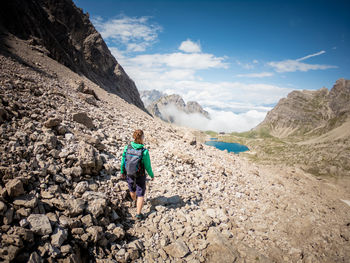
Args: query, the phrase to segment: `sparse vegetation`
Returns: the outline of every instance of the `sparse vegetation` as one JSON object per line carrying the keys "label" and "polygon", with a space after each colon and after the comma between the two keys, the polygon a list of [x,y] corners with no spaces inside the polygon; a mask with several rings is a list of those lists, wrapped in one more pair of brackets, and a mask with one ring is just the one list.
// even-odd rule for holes
{"label": "sparse vegetation", "polygon": [[210,131],[205,131],[205,134],[210,135],[212,137],[217,137],[218,135],[218,133],[213,131],[212,131],[208,130]]}

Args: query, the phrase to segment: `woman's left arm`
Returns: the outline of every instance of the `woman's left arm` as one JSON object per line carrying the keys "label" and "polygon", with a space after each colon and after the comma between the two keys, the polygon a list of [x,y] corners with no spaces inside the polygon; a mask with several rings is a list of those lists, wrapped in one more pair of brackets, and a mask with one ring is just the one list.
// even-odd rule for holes
{"label": "woman's left arm", "polygon": [[145,150],[143,156],[143,160],[144,166],[148,174],[151,178],[154,178],[154,175],[152,170],[150,158],[149,151],[147,150]]}

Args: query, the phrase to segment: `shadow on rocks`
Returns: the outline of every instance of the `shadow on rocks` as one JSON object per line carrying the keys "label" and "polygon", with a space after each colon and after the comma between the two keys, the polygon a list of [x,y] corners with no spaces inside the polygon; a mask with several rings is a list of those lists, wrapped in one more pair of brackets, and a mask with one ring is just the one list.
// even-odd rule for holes
{"label": "shadow on rocks", "polygon": [[168,209],[174,209],[183,207],[186,204],[182,198],[178,195],[175,195],[170,197],[160,196],[150,199],[147,201],[151,204],[150,211],[144,215],[147,217],[154,212],[163,210],[167,208]]}

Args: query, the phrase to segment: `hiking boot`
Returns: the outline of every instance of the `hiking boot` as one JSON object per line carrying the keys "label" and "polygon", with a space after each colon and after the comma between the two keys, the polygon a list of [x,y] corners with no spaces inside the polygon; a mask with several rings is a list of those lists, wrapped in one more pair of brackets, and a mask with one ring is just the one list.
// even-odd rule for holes
{"label": "hiking boot", "polygon": [[139,221],[143,220],[144,218],[143,214],[137,214],[136,216],[136,220]]}

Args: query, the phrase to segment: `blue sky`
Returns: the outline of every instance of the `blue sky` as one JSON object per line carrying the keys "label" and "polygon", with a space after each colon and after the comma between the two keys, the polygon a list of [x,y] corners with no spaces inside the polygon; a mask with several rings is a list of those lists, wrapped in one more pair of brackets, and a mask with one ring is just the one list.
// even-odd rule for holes
{"label": "blue sky", "polygon": [[203,129],[216,127],[221,130],[230,131],[242,131],[252,128],[263,120],[268,110],[291,91],[297,89],[318,89],[325,86],[330,89],[338,78],[350,78],[350,17],[348,13],[350,9],[350,1],[204,1],[194,0],[152,1],[74,0],[75,4],[90,14],[90,18],[105,40],[112,53],[134,81],[139,89],[157,89],[167,93],[177,93],[183,96],[185,101],[195,100],[202,104],[212,115],[213,122]]}

